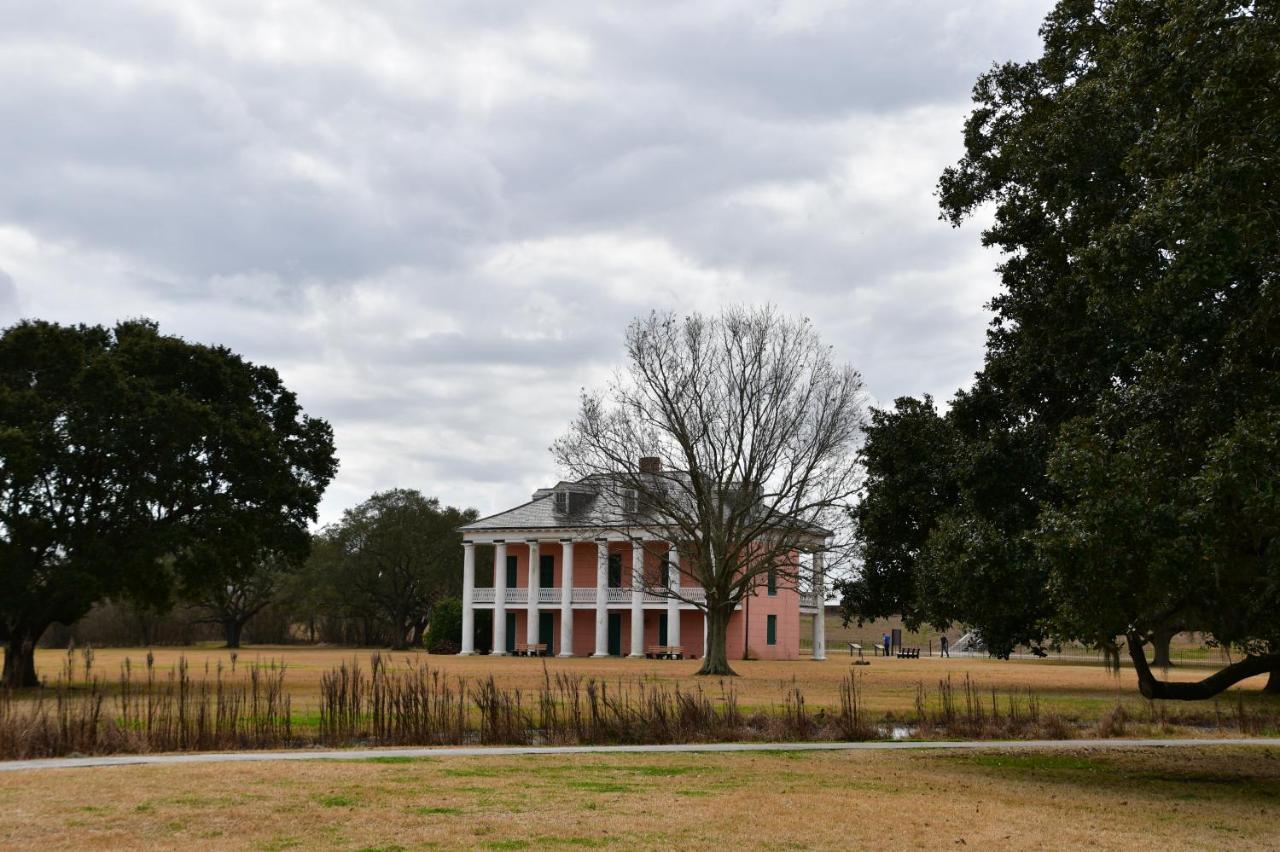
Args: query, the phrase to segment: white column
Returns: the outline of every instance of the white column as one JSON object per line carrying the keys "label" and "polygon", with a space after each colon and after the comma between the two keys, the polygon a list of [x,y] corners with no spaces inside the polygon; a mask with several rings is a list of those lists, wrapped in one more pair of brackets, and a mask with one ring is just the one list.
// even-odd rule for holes
{"label": "white column", "polygon": [[[667,610],[667,640],[669,646],[681,646],[680,614],[681,601],[675,598],[669,598]],[[669,567],[669,585],[672,591],[678,591],[680,587],[679,554],[675,548],[670,548],[668,553]]]}
{"label": "white column", "polygon": [[493,640],[492,655],[501,656],[505,655],[506,637],[506,545],[504,541],[495,541],[494,560],[494,581]]}
{"label": "white column", "polygon": [[825,593],[824,554],[820,552],[815,552],[812,557],[813,586],[816,608],[813,631],[813,649],[812,658],[817,661],[825,660]]}
{"label": "white column", "polygon": [[594,657],[608,657],[607,624],[608,566],[608,545],[606,539],[601,538],[596,540],[597,544],[597,555],[595,647]]}
{"label": "white column", "polygon": [[539,642],[538,625],[539,595],[539,546],[537,540],[531,539],[527,541],[528,547],[528,590],[526,636],[526,643],[533,644]]}
{"label": "white column", "polygon": [[643,543],[638,539],[634,539],[632,545],[632,578],[630,658],[643,658],[644,630],[643,600],[644,594],[644,550]]}
{"label": "white column", "polygon": [[560,657],[568,657],[573,656],[573,609],[572,611],[574,573],[573,552],[573,542],[569,539],[562,539],[562,568],[561,573],[562,593],[561,598]]}
{"label": "white column", "polygon": [[474,651],[474,597],[475,575],[475,558],[474,543],[470,541],[463,541],[464,552],[462,616],[461,655],[472,655]]}

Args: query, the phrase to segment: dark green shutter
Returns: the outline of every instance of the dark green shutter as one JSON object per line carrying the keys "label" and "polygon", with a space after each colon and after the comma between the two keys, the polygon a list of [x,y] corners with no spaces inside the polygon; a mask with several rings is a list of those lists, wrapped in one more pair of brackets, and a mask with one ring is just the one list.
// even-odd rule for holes
{"label": "dark green shutter", "polygon": [[507,588],[515,588],[517,584],[517,569],[518,561],[516,555],[508,555],[506,565],[506,584]]}
{"label": "dark green shutter", "polygon": [[767,592],[769,596],[776,596],[777,592],[777,575],[776,570],[770,569],[767,575]]}
{"label": "dark green shutter", "polygon": [[538,624],[538,642],[547,646],[548,654],[554,655],[555,651],[555,615],[551,612],[540,612]]}
{"label": "dark green shutter", "polygon": [[773,646],[777,644],[777,615],[767,615],[767,645]]}

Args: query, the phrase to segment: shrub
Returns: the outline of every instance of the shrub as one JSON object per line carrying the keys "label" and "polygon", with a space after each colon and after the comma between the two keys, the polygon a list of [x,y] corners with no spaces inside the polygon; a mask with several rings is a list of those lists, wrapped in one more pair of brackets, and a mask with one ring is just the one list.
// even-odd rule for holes
{"label": "shrub", "polygon": [[462,626],[462,608],[460,600],[449,598],[439,602],[433,610],[425,641],[427,649],[430,653],[443,654],[456,654],[460,650]]}

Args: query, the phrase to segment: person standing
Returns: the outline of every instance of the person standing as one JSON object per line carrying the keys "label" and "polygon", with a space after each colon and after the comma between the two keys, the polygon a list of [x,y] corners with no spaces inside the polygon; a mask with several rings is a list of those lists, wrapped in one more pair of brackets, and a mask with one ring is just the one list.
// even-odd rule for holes
{"label": "person standing", "polygon": [[947,636],[943,635],[940,640],[940,656],[949,658],[949,640]]}
{"label": "person standing", "polygon": [[885,657],[891,656],[891,636],[886,632],[882,636]]}

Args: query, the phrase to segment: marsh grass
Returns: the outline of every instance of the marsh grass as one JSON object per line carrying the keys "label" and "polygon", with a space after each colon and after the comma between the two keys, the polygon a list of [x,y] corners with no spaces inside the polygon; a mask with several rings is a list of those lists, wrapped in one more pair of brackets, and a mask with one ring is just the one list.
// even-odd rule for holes
{"label": "marsh grass", "polygon": [[742,712],[733,683],[720,680],[711,690],[638,677],[607,680],[544,669],[541,682],[535,690],[503,689],[494,678],[449,677],[425,662],[410,660],[394,670],[375,652],[366,667],[357,660],[344,661],[321,676],[318,712],[294,716],[286,684],[287,667],[272,660],[225,668],[221,661],[194,672],[184,656],[168,672],[160,673],[150,652],[140,668],[126,658],[113,682],[93,672],[92,650],[84,649],[80,667],[69,650],[64,670],[51,687],[24,694],[0,692],[0,758],[19,759],[68,755],[288,747],[320,745],[595,744],[675,743],[750,740],[866,739],[878,734],[863,710],[859,675],[847,674],[837,707],[812,709],[795,683],[783,692],[781,712]]}
{"label": "marsh grass", "polygon": [[[744,711],[734,681],[687,684],[640,676],[601,678],[543,667],[540,680],[523,689],[504,687],[492,676],[451,675],[421,659],[406,658],[403,665],[391,666],[381,654],[340,662],[321,675],[317,707],[294,714],[283,662],[206,662],[198,672],[181,656],[172,668],[161,670],[150,652],[138,668],[126,656],[113,680],[95,671],[93,650],[67,653],[62,673],[51,687],[23,693],[0,692],[0,760],[72,755],[359,745],[418,746],[480,744],[509,745],[644,744],[740,741],[855,741],[902,735],[923,738],[1069,738],[1082,732],[1104,736],[1173,731],[1186,718],[1170,719],[1162,705],[1150,705],[1144,721],[1118,704],[1091,727],[1047,709],[1032,687],[982,687],[969,677],[940,679],[934,689],[917,682],[913,714],[872,716],[867,707],[863,674],[856,670],[843,674],[831,703],[813,704],[795,679],[781,684],[776,702]],[[1238,698],[1231,707],[1217,705],[1193,720],[1202,727],[1254,734],[1276,730],[1275,711],[1250,707]]]}
{"label": "marsh grass", "polygon": [[995,688],[983,689],[966,674],[958,684],[950,675],[938,681],[936,691],[931,693],[923,682],[918,683],[915,704],[917,731],[922,736],[941,734],[949,737],[981,739],[1043,737],[1058,739],[1071,737],[1071,726],[1057,714],[1043,712],[1039,698],[1031,688],[999,690]]}
{"label": "marsh grass", "polygon": [[286,745],[293,741],[291,700],[285,688],[285,668],[273,662],[254,664],[238,677],[227,674],[221,664],[204,666],[203,677],[194,676],[184,657],[174,669],[160,677],[149,653],[142,673],[135,673],[131,660],[125,659],[114,685],[92,672],[92,650],[85,649],[83,685],[73,686],[73,656],[69,650],[65,669],[52,688],[36,690],[33,697],[20,699],[10,691],[0,691],[0,757],[19,759],[62,755],[258,748]]}

